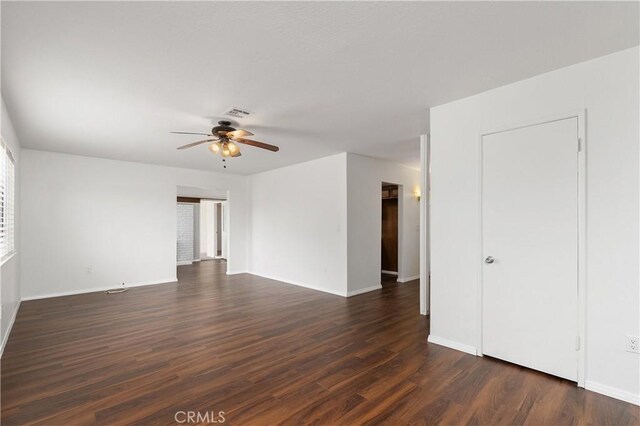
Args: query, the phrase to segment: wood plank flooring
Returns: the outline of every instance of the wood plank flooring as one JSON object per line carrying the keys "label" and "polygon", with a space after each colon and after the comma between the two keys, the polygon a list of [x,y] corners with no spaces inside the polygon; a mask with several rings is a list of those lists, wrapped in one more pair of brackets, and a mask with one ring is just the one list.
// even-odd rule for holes
{"label": "wood plank flooring", "polygon": [[[213,420],[220,410],[227,425],[319,424],[328,425],[387,424],[391,425],[420,424],[640,425],[640,408],[578,388],[572,383],[493,359],[476,357],[425,342],[429,326],[428,319],[418,315],[418,283],[386,284],[383,289],[347,299],[249,275],[225,276],[222,261],[211,261],[179,268],[179,283],[133,288],[127,293],[111,295],[97,293],[23,302],[2,359],[1,383],[2,425],[32,424],[61,425],[104,424],[176,424],[175,412],[195,411],[212,416],[201,420]],[[177,420],[187,420],[181,413]]]}

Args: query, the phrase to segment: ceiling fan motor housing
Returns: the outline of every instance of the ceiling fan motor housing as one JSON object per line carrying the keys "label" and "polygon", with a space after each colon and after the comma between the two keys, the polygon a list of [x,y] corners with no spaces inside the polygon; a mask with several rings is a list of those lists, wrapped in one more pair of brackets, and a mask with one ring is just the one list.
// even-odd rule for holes
{"label": "ceiling fan motor housing", "polygon": [[223,120],[218,122],[219,125],[212,128],[212,134],[218,136],[222,138],[226,136],[226,133],[236,130],[234,127],[231,127],[231,122]]}

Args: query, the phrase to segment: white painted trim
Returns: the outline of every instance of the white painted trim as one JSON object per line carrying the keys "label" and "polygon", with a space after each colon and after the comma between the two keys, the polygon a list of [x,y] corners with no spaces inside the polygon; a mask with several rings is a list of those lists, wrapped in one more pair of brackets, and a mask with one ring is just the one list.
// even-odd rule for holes
{"label": "white painted trim", "polygon": [[398,274],[398,272],[397,271],[393,271],[381,270],[381,273],[390,275],[394,275],[397,276]]}
{"label": "white painted trim", "polygon": [[587,209],[587,177],[586,150],[587,146],[586,135],[586,109],[581,109],[575,112],[578,119],[578,134],[580,149],[578,156],[578,331],[579,341],[577,382],[579,387],[585,387],[586,379],[586,344],[587,328],[586,324],[587,306],[586,290],[587,288],[587,260],[586,249],[587,227],[587,219],[586,215]]}
{"label": "white painted trim", "polygon": [[190,265],[194,262],[190,260],[188,261],[177,261],[177,266],[181,266]]}
{"label": "white painted trim", "polygon": [[429,135],[420,135],[420,191],[421,193],[419,211],[420,209],[420,239],[419,244],[420,262],[420,315],[429,315],[430,297],[429,266],[429,256],[427,253],[429,247],[429,159],[430,139]]}
{"label": "white painted trim", "polygon": [[310,289],[343,297],[348,297],[344,292],[332,291],[322,288],[304,283],[289,280],[274,276],[261,274],[251,271],[247,271],[249,274],[264,278],[281,282],[287,284],[293,285]]}
{"label": "white painted trim", "polygon": [[477,350],[475,347],[443,338],[432,334],[428,335],[428,342],[443,346],[473,355],[477,355]]}
{"label": "white painted trim", "polygon": [[383,287],[379,284],[374,286],[373,286],[355,290],[347,292],[346,297],[350,297],[358,295],[377,290],[381,289]]}
{"label": "white painted trim", "polygon": [[[35,296],[23,297],[21,301],[26,301],[43,299],[89,293],[101,292],[118,287],[116,284],[115,286],[92,288],[88,288],[77,290],[70,291],[66,292],[54,293],[42,295]],[[126,287],[130,288],[151,285],[163,284],[170,283],[174,283],[178,281],[176,277],[167,279],[157,280],[127,284],[126,283]]]}
{"label": "white painted trim", "polygon": [[477,302],[477,331],[476,351],[479,356],[483,355],[483,348],[482,344],[483,340],[482,330],[483,326],[483,306],[482,302],[483,298],[483,289],[482,285],[483,269],[482,259],[483,253],[483,231],[482,198],[483,176],[483,145],[482,147],[484,132],[481,132],[478,137],[477,156],[478,154],[477,175],[477,196],[478,220],[477,224],[478,230],[476,274],[477,274]]}
{"label": "white painted trim", "polygon": [[397,282],[401,283],[405,283],[411,281],[417,280],[421,278],[418,274],[417,276],[406,277],[400,278],[397,279]]}
{"label": "white painted trim", "polygon": [[[218,222],[217,219],[218,214],[217,209],[217,205],[222,203],[212,202],[213,207],[212,212],[213,210],[212,219],[212,228],[214,232],[213,241],[213,248],[214,258],[217,258],[218,248],[218,240],[217,236],[220,232],[220,237],[222,241],[222,226],[223,226],[222,222],[219,230],[217,226]],[[211,231],[211,229],[208,230]]]}
{"label": "white painted trim", "polygon": [[587,380],[585,383],[585,389],[607,396],[627,402],[636,405],[640,405],[640,394],[636,394],[616,388],[591,381]]}
{"label": "white painted trim", "polygon": [[579,109],[572,111],[548,116],[516,124],[508,125],[481,132],[478,137],[478,182],[477,189],[478,227],[479,231],[477,245],[477,322],[478,326],[477,335],[477,355],[482,357],[482,263],[483,259],[482,222],[482,147],[483,137],[489,135],[573,118],[577,118],[577,135],[580,140],[580,150],[577,154],[578,168],[578,290],[578,326],[576,332],[580,340],[580,346],[578,352],[577,386],[585,388],[586,339],[586,221],[586,109]]}
{"label": "white painted trim", "polygon": [[[398,242],[397,240],[398,247],[397,252],[398,250],[397,262],[398,276],[404,275],[409,267],[405,263],[406,256],[404,250],[404,231],[406,218],[405,217],[406,212],[405,207],[405,196],[407,192],[413,190],[402,184],[397,184],[398,188],[398,221],[397,228]],[[382,217],[382,211],[380,214],[380,221]],[[347,292],[347,297],[349,297],[349,292]],[[381,260],[380,267],[382,264],[382,258]],[[380,204],[380,208],[382,208],[382,204]],[[380,234],[380,242],[382,237]],[[380,233],[382,228],[380,227]],[[412,199],[411,201],[416,201]]]}
{"label": "white painted trim", "polygon": [[227,270],[226,275],[234,275],[248,273],[250,272],[244,271],[228,271]]}
{"label": "white painted trim", "polygon": [[1,259],[0,263],[0,267],[2,266],[10,260],[17,255],[18,251],[14,248],[14,250],[8,253]]}
{"label": "white painted trim", "polygon": [[0,358],[2,357],[3,353],[14,324],[21,304],[21,300],[19,300],[13,314],[8,327],[5,335],[2,340],[0,347]]}

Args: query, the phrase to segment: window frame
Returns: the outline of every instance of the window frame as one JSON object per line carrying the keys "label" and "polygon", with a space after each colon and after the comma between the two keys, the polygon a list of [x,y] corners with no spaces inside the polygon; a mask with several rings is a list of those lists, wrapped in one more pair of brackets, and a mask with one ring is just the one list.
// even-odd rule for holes
{"label": "window frame", "polygon": [[[2,175],[0,178],[0,266],[5,264],[9,260],[17,253],[16,242],[16,198],[15,194],[16,180],[16,162],[12,152],[4,140],[4,138],[0,138],[0,172]],[[3,247],[6,245],[9,238],[10,247],[5,252]]]}

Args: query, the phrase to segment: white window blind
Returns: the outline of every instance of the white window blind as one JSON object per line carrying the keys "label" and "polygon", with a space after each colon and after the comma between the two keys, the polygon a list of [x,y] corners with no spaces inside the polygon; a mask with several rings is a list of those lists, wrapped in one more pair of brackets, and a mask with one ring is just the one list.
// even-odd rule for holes
{"label": "white window blind", "polygon": [[3,260],[10,256],[15,250],[15,162],[11,152],[2,140],[1,146],[0,159],[0,258]]}

